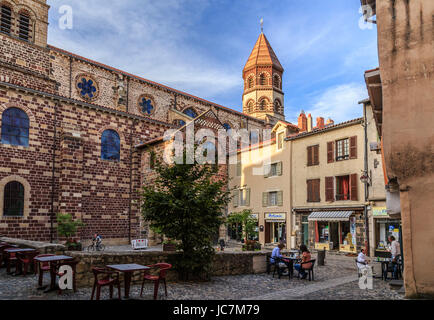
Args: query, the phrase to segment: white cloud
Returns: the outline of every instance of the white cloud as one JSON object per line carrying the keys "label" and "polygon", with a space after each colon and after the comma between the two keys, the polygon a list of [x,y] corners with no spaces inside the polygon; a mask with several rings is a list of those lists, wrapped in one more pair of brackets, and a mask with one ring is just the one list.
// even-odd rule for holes
{"label": "white cloud", "polygon": [[[366,88],[363,84],[353,83],[348,83],[328,88],[323,92],[313,97],[311,107],[308,107],[304,110],[306,114],[312,113],[313,123],[315,127],[317,117],[322,117],[326,120],[330,117],[335,123],[339,123],[360,117],[362,117],[362,106],[357,103],[366,98],[367,94]],[[300,109],[292,120],[296,124]]]}
{"label": "white cloud", "polygon": [[[197,35],[200,30],[196,30],[192,27],[201,19],[202,12],[208,7],[208,1],[198,0],[176,0],[154,1],[147,0],[123,1],[115,1],[97,0],[89,1],[77,0],[73,2],[64,0],[60,1],[49,0],[51,7],[50,16],[51,20],[49,34],[49,43],[55,46],[160,83],[203,97],[215,96],[239,86],[241,79],[238,74],[229,69],[224,61],[220,62],[208,55],[199,48],[192,46],[188,40]],[[61,30],[57,27],[58,9],[63,4],[72,5],[74,17],[74,29],[69,31]]]}

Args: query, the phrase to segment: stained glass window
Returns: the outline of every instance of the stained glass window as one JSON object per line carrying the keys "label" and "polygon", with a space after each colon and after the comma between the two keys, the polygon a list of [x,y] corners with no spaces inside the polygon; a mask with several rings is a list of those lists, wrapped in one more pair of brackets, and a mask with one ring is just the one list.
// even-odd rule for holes
{"label": "stained glass window", "polygon": [[227,132],[228,131],[231,130],[231,126],[227,123],[224,123],[223,126]]}
{"label": "stained glass window", "polygon": [[192,118],[196,118],[197,116],[196,112],[191,108],[187,108],[189,109],[184,110],[184,113]]}
{"label": "stained glass window", "polygon": [[154,107],[152,103],[152,100],[145,97],[143,97],[140,102],[139,104],[141,108],[141,112],[145,114],[150,115],[153,113]]}
{"label": "stained glass window", "polygon": [[103,132],[101,140],[101,159],[106,160],[112,160],[119,161],[120,159],[120,138],[117,132],[113,130],[110,129]]}
{"label": "stained glass window", "polygon": [[77,86],[80,90],[80,94],[83,98],[88,99],[93,99],[97,90],[92,79],[87,79],[83,77],[80,82],[78,82]]}
{"label": "stained glass window", "polygon": [[13,181],[6,184],[4,191],[4,216],[23,216],[24,210],[24,188],[22,184],[16,181]]}
{"label": "stained glass window", "polygon": [[17,145],[22,146],[29,146],[29,119],[26,113],[22,110],[18,108],[10,108],[3,112],[2,119],[1,140],[3,144]]}

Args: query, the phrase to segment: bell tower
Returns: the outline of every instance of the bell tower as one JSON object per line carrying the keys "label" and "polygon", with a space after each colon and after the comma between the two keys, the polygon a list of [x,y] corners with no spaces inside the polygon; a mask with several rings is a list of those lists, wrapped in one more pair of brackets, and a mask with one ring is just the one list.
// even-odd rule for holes
{"label": "bell tower", "polygon": [[278,120],[284,120],[284,94],[282,90],[282,77],[284,70],[266,37],[264,33],[261,32],[243,70],[244,87],[243,100],[243,112],[251,116],[274,123]]}

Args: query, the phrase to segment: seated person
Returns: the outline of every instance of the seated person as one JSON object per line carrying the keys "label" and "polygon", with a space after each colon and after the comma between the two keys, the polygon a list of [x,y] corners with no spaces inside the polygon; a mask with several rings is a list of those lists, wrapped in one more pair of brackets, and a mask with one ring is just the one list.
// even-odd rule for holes
{"label": "seated person", "polygon": [[311,254],[307,248],[306,245],[302,244],[300,247],[300,251],[302,252],[302,258],[301,263],[293,265],[295,266],[294,267],[299,273],[302,277],[301,279],[306,279],[307,275],[308,275],[305,271],[304,269],[310,269],[312,265],[312,263],[306,263],[302,265],[303,264],[300,264],[311,260]]}
{"label": "seated person", "polygon": [[282,255],[280,252],[285,246],[283,243],[279,243],[278,246],[273,249],[270,260],[270,263],[273,264],[275,263],[275,258],[281,258],[281,260],[283,256]]}
{"label": "seated person", "polygon": [[370,262],[367,258],[365,254],[365,250],[363,249],[362,248],[358,256],[357,261],[357,265],[359,269],[366,267],[368,267],[368,263]]}

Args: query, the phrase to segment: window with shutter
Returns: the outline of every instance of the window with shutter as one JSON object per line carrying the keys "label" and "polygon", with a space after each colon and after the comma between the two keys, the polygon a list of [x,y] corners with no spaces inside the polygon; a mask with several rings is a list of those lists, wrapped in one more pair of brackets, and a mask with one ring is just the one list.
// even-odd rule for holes
{"label": "window with shutter", "polygon": [[28,41],[30,37],[30,18],[27,14],[23,13],[20,13],[19,16],[19,35],[18,33],[19,38],[23,40]]}
{"label": "window with shutter", "polygon": [[334,202],[334,177],[326,177],[325,180],[325,185],[326,201]]}
{"label": "window with shutter", "polygon": [[238,207],[239,203],[239,190],[234,190],[233,197],[233,205],[234,207]]}
{"label": "window with shutter", "polygon": [[277,191],[277,206],[283,206],[283,191],[279,191],[278,193]]}
{"label": "window with shutter", "polygon": [[276,172],[278,176],[281,176],[282,174],[282,164],[283,166],[282,162],[278,162],[276,165]]}
{"label": "window with shutter", "polygon": [[358,201],[358,190],[357,186],[358,180],[357,174],[352,174],[350,177],[350,199],[353,201]]}
{"label": "window with shutter", "polygon": [[267,192],[263,192],[262,197],[262,203],[263,207],[267,207],[268,205],[268,194]]}
{"label": "window with shutter", "polygon": [[357,136],[354,136],[350,138],[350,159],[357,159]]}
{"label": "window with shutter", "polygon": [[245,206],[250,206],[250,188],[246,188],[248,189],[245,189]]}
{"label": "window with shutter", "polygon": [[307,166],[312,166],[312,147],[310,146],[308,147],[307,148]]}
{"label": "window with shutter", "polygon": [[12,22],[12,11],[10,7],[6,5],[2,5],[1,7],[0,26],[0,31],[5,33],[10,34],[11,30]]}
{"label": "window with shutter", "polygon": [[332,141],[327,143],[327,162],[330,163],[334,162],[334,142]]}
{"label": "window with shutter", "polygon": [[319,165],[319,145],[317,145],[312,147],[313,151],[313,165]]}
{"label": "window with shutter", "polygon": [[319,189],[320,183],[320,179],[313,179],[311,180],[307,180],[307,202],[319,202],[320,200],[320,187]]}

